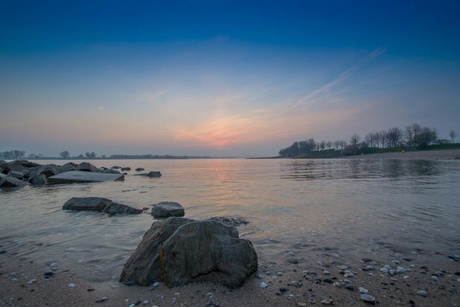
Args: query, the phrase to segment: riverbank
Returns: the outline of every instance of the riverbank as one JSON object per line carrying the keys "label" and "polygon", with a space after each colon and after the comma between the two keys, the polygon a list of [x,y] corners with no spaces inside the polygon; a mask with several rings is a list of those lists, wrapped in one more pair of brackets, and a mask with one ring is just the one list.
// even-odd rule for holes
{"label": "riverbank", "polygon": [[452,149],[450,150],[440,150],[418,151],[396,152],[381,153],[362,155],[340,157],[340,159],[382,159],[415,160],[456,160],[460,159],[460,149]]}
{"label": "riverbank", "polygon": [[[18,258],[10,250],[17,250],[17,242],[2,241],[0,256],[0,300],[3,306],[196,306],[357,306],[369,306],[361,297],[360,291],[367,292],[375,299],[378,306],[457,306],[460,301],[460,255],[439,254],[435,251],[411,249],[404,244],[379,244],[356,251],[346,251],[336,247],[311,244],[305,244],[286,252],[286,259],[277,263],[267,261],[261,252],[258,275],[248,280],[241,289],[231,290],[219,285],[209,284],[194,284],[181,287],[169,288],[160,283],[157,287],[147,287],[127,286],[118,282],[115,275],[111,281],[94,282],[80,278],[76,273],[61,266],[59,260],[53,263],[36,261],[32,261],[26,257]],[[266,288],[260,286],[265,282]]]}

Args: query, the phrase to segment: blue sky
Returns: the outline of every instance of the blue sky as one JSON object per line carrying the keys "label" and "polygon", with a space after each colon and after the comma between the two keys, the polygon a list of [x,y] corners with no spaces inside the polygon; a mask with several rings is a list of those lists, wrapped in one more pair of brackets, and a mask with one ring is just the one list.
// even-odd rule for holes
{"label": "blue sky", "polygon": [[74,155],[94,150],[97,154],[154,154],[236,156],[276,155],[279,150],[295,141],[310,138],[329,141],[348,139],[355,133],[362,135],[396,126],[402,128],[414,122],[437,129],[441,138],[447,138],[451,128],[460,133],[460,3],[452,1],[164,1],[3,1],[0,13],[0,151],[19,149],[31,153],[57,156],[64,149]]}

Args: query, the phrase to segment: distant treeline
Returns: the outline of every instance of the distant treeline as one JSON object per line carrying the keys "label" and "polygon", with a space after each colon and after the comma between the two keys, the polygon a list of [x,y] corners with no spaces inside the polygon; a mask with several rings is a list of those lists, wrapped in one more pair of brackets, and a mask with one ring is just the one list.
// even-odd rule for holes
{"label": "distant treeline", "polygon": [[436,129],[432,128],[424,127],[416,123],[414,123],[402,129],[397,127],[382,131],[369,133],[362,139],[357,133],[353,134],[348,143],[346,140],[326,141],[317,142],[312,138],[302,141],[297,141],[288,147],[284,148],[279,151],[279,156],[284,157],[329,157],[345,155],[352,155],[373,153],[380,149],[388,149],[385,151],[403,150],[422,150],[433,144],[444,144],[453,143],[457,134],[453,129],[449,134],[451,140],[445,139],[439,139]]}

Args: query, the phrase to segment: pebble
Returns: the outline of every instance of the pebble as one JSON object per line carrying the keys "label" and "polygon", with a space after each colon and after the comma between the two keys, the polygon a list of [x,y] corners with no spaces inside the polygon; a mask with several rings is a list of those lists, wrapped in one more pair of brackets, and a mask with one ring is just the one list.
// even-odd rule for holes
{"label": "pebble", "polygon": [[426,291],[420,290],[418,292],[417,290],[417,295],[424,297],[427,297],[428,295]]}
{"label": "pebble", "polygon": [[55,269],[56,271],[58,266],[56,262],[51,262],[49,266],[51,269],[52,270],[54,271]]}
{"label": "pebble", "polygon": [[376,299],[372,295],[366,294],[360,294],[360,298],[365,301],[369,303],[375,303]]}
{"label": "pebble", "polygon": [[46,279],[50,278],[54,276],[54,272],[50,271],[46,271],[45,273],[44,271],[44,276]]}
{"label": "pebble", "polygon": [[432,275],[431,278],[433,281],[438,281],[438,277],[434,275]]}
{"label": "pebble", "polygon": [[321,304],[326,305],[333,305],[333,300],[330,298],[326,299],[323,299],[321,302]]}
{"label": "pebble", "polygon": [[106,297],[102,297],[102,298],[95,301],[95,303],[102,303],[107,301],[109,299]]}
{"label": "pebble", "polygon": [[359,287],[359,292],[362,294],[367,294],[368,292],[368,290],[367,289],[363,287]]}
{"label": "pebble", "polygon": [[325,275],[330,275],[330,272],[326,270],[324,270],[323,273]]}
{"label": "pebble", "polygon": [[259,286],[260,288],[264,289],[268,287],[268,286],[265,282],[261,282]]}
{"label": "pebble", "polygon": [[406,273],[407,271],[407,269],[403,268],[405,267],[398,266],[396,270],[396,273],[399,274]]}
{"label": "pebble", "polygon": [[69,283],[68,286],[69,288],[73,288],[77,286],[73,283]]}
{"label": "pebble", "polygon": [[277,272],[278,277],[279,276],[282,276],[282,272]]}
{"label": "pebble", "polygon": [[341,265],[337,267],[341,270],[348,270],[349,268],[345,265]]}
{"label": "pebble", "polygon": [[37,280],[36,279],[32,279],[27,282],[29,284],[34,284]]}
{"label": "pebble", "polygon": [[146,305],[150,303],[149,300],[145,300],[141,303],[144,305]]}

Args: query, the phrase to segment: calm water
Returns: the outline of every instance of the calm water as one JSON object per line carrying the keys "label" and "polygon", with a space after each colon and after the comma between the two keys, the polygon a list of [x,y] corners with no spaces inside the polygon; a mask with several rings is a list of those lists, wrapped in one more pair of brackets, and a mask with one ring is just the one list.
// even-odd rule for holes
{"label": "calm water", "polygon": [[[0,191],[0,245],[38,263],[56,261],[63,266],[90,280],[107,280],[118,276],[124,263],[154,220],[149,214],[110,217],[102,213],[64,211],[61,206],[72,197],[100,196],[140,208],[163,201],[177,201],[185,207],[187,217],[198,219],[226,215],[241,215],[251,222],[239,228],[240,236],[250,239],[254,244],[262,262],[279,262],[290,249],[300,245],[325,246],[346,253],[361,253],[388,244],[411,250],[426,250],[443,254],[460,254],[460,163],[456,161],[344,160],[272,160],[212,159],[206,160],[112,160],[92,161],[97,167],[130,166],[133,170],[139,166],[148,170],[161,170],[162,178],[134,177],[135,171],[130,171],[123,182],[44,186]],[[62,165],[64,161],[46,161]]]}

